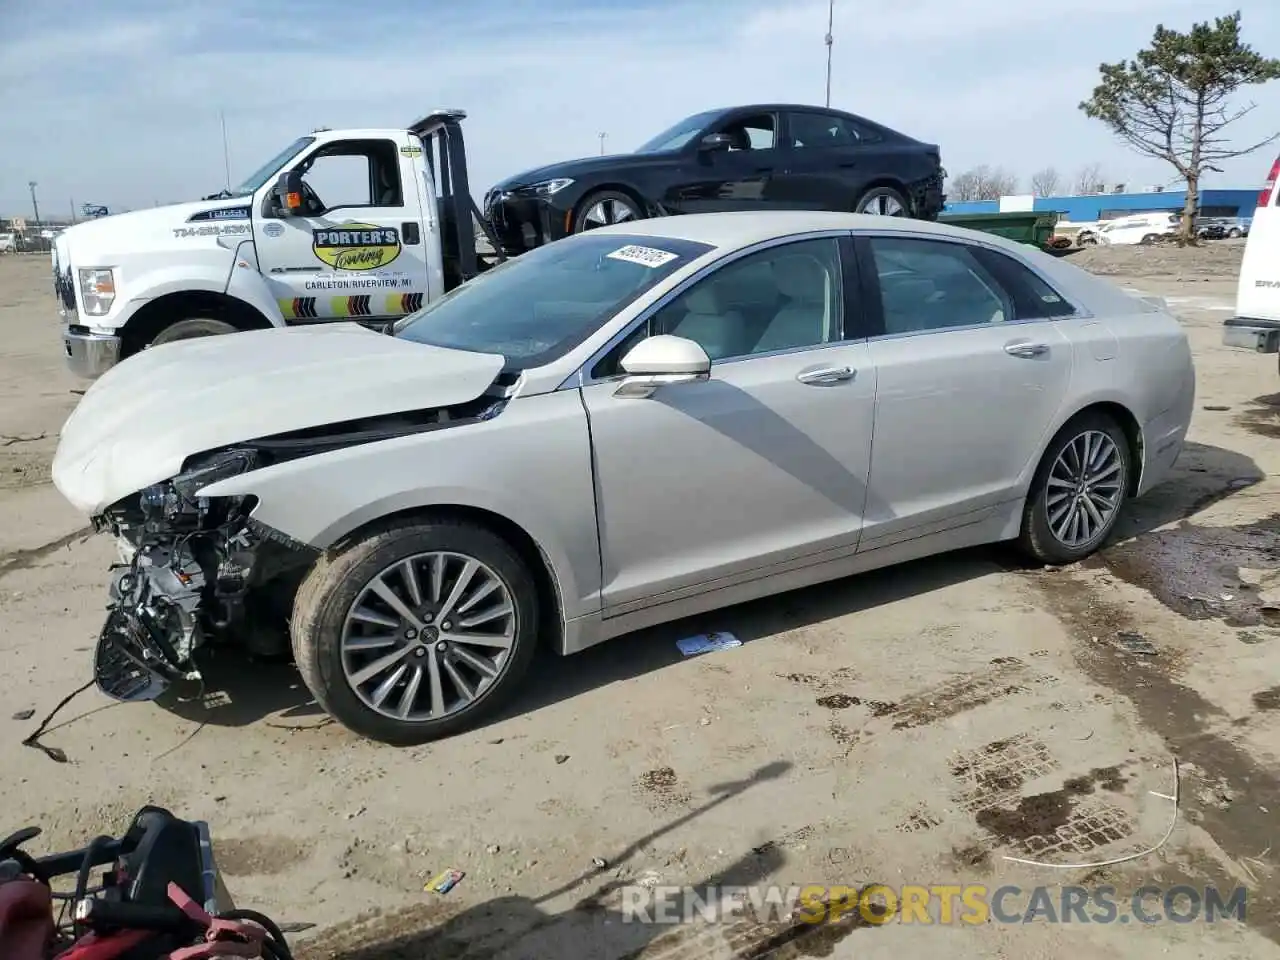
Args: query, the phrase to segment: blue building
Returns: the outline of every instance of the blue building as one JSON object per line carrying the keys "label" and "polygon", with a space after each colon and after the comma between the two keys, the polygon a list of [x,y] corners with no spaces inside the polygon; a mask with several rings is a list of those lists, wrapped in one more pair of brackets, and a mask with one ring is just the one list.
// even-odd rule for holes
{"label": "blue building", "polygon": [[[1156,212],[1181,212],[1185,204],[1185,190],[1174,191],[1102,194],[1082,196],[1035,197],[1032,209],[1036,211],[1058,211],[1063,221],[1086,222],[1110,219],[1134,214]],[[1251,217],[1255,208],[1259,190],[1255,189],[1205,189],[1200,191],[1199,215],[1207,217]],[[1002,200],[978,201],[962,201],[946,204],[946,213],[994,213],[1003,210],[1027,210],[1024,199],[1009,197]]]}

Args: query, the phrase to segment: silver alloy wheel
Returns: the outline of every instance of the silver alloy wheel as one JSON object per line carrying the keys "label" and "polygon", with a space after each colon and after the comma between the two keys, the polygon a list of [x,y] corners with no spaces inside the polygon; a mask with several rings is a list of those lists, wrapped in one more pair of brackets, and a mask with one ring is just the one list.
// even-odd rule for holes
{"label": "silver alloy wheel", "polygon": [[358,594],[344,621],[340,649],[344,676],[350,688],[364,704],[381,715],[402,722],[437,721],[458,712],[483,697],[506,669],[519,627],[516,607],[508,584],[490,567],[470,556],[449,552],[430,552],[400,560],[373,577]]}
{"label": "silver alloy wheel", "polygon": [[607,197],[596,202],[588,208],[582,219],[582,229],[587,230],[616,223],[627,222],[637,219],[637,212],[622,200]]}
{"label": "silver alloy wheel", "polygon": [[1122,472],[1123,460],[1117,445],[1106,432],[1090,430],[1079,434],[1065,446],[1054,462],[1047,479],[1046,502],[1046,515],[1050,531],[1059,542],[1068,547],[1079,547],[1091,542],[1107,529],[1119,505],[1124,479]]}
{"label": "silver alloy wheel", "polygon": [[906,211],[902,204],[894,197],[882,194],[864,200],[859,206],[857,213],[887,216],[906,216]]}

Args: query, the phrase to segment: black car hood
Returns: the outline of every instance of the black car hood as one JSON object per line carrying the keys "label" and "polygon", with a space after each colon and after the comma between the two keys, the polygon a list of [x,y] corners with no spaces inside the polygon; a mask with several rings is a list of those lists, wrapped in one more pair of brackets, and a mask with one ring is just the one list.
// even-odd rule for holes
{"label": "black car hood", "polygon": [[676,154],[667,152],[657,153],[636,153],[590,157],[556,163],[526,171],[507,178],[493,186],[497,190],[509,190],[556,178],[578,178],[597,172],[621,170],[651,165],[672,159]]}

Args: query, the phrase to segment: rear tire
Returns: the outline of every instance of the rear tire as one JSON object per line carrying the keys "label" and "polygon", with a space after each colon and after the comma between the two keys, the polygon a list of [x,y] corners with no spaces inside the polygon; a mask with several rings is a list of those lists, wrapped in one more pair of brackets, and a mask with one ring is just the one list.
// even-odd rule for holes
{"label": "rear tire", "polygon": [[181,340],[239,332],[238,328],[227,322],[211,318],[188,318],[165,327],[146,346],[154,346]]}
{"label": "rear tire", "polygon": [[1085,412],[1065,425],[1051,441],[1035,473],[1024,509],[1018,546],[1030,558],[1038,563],[1057,565],[1078,562],[1101,548],[1113,532],[1127,498],[1133,469],[1128,438],[1114,419],[1100,412]]}
{"label": "rear tire", "polygon": [[909,218],[912,214],[909,202],[901,192],[891,187],[881,186],[870,189],[859,197],[854,206],[854,213]]}
{"label": "rear tire", "polygon": [[[338,554],[321,559],[304,580],[295,599],[291,628],[294,656],[305,685],[328,714],[359,735],[393,746],[419,745],[469,729],[508,700],[520,684],[534,654],[540,615],[536,583],[519,554],[497,534],[471,523],[442,517],[376,530]],[[476,636],[500,628],[499,645],[475,644]],[[387,601],[388,593],[413,615],[412,621]],[[441,556],[449,559],[438,575],[434,564]],[[459,582],[452,608],[447,602]],[[510,609],[494,618],[493,609]]]}
{"label": "rear tire", "polygon": [[1097,245],[1097,239],[1095,235],[1091,233],[1083,233],[1077,237],[1077,245],[1081,247],[1092,246]]}

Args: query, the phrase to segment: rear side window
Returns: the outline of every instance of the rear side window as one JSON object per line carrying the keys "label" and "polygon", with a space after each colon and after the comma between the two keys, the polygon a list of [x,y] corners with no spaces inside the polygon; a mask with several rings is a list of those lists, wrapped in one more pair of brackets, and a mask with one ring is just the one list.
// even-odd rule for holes
{"label": "rear side window", "polygon": [[995,278],[1013,300],[1016,318],[1020,320],[1045,319],[1070,315],[1076,312],[1074,306],[1031,270],[1011,257],[987,248],[972,247],[974,255]]}

